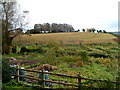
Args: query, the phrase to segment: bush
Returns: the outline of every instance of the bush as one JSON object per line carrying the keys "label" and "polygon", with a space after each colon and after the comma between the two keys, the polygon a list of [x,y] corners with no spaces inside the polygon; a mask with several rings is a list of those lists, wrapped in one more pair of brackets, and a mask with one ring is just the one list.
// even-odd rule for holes
{"label": "bush", "polygon": [[56,64],[57,60],[56,62],[56,54],[55,50],[51,49],[48,49],[46,53],[44,58],[45,62],[45,63],[52,64]]}
{"label": "bush", "polygon": [[68,55],[66,54],[64,49],[60,48],[59,50],[56,50],[56,57]]}
{"label": "bush", "polygon": [[66,54],[68,54],[70,56],[74,55],[78,55],[79,52],[78,52],[77,48],[66,48],[65,51],[66,49]]}
{"label": "bush", "polygon": [[82,51],[80,54],[81,58],[81,60],[85,61],[83,62],[88,62],[89,58],[88,60],[88,55],[86,51]]}
{"label": "bush", "polygon": [[38,53],[42,53],[42,51],[43,51],[41,46],[38,46],[36,50]]}
{"label": "bush", "polygon": [[22,48],[21,46],[21,51],[20,52],[22,53],[29,52],[29,51],[24,45]]}
{"label": "bush", "polygon": [[17,51],[16,47],[17,48],[16,46],[13,46],[12,51],[12,53],[16,53]]}
{"label": "bush", "polygon": [[68,63],[80,61],[81,60],[79,56],[63,56],[61,59],[66,62]]}
{"label": "bush", "polygon": [[9,66],[9,60],[7,58],[3,58],[2,61],[2,83],[6,83],[10,81],[11,79],[11,72]]}
{"label": "bush", "polygon": [[62,46],[63,46],[62,42],[54,41],[49,41],[47,44],[48,47],[52,49],[57,50]]}

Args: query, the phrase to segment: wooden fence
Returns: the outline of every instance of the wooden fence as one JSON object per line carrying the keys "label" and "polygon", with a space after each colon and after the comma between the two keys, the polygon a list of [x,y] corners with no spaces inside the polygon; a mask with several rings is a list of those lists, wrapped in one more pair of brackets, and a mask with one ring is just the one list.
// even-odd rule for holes
{"label": "wooden fence", "polygon": [[[14,67],[10,68],[12,69],[16,69],[16,74],[17,75],[13,75],[16,77],[18,83],[19,81],[19,77],[30,79],[40,81],[42,81],[43,83],[41,87],[44,88],[45,87],[45,83],[44,82],[48,82],[53,83],[65,85],[79,87],[77,88],[81,88],[81,83],[82,85],[81,80],[87,80],[99,82],[112,83],[116,84],[116,88],[120,88],[120,81],[118,80],[120,80],[118,77],[116,82],[113,82],[105,80],[99,80],[88,78],[82,77],[79,73],[78,76],[72,76],[64,74],[60,74],[49,72],[43,72],[43,69],[42,71],[34,70],[25,69],[21,69],[17,66],[16,68]],[[78,80],[78,84],[76,86],[76,84],[61,82],[49,80],[45,80],[44,78],[44,74],[48,74],[53,75],[66,77],[73,78]],[[42,73],[42,79],[32,77],[19,75],[19,72],[20,70],[29,72]]]}

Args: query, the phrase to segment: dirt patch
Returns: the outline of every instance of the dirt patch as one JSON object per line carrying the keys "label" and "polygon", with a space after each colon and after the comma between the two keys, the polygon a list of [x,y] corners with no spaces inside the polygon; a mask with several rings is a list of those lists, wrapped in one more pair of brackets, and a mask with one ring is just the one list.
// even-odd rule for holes
{"label": "dirt patch", "polygon": [[18,65],[16,64],[24,65],[25,66],[34,64],[38,63],[42,63],[44,61],[40,60],[35,60],[23,59],[16,59],[18,60],[14,60],[10,61],[10,64],[13,65]]}

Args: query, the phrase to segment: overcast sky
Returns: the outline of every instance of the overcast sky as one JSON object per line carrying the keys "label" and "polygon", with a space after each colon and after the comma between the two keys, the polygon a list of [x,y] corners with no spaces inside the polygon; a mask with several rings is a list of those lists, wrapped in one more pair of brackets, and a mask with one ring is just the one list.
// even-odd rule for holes
{"label": "overcast sky", "polygon": [[19,0],[20,4],[21,4],[21,8],[24,10],[28,10],[29,12],[29,19],[30,23],[29,26],[30,28],[34,28],[34,24],[39,24],[45,23],[47,22],[51,24],[52,23],[64,23],[71,24],[77,31],[77,29],[88,28],[94,28],[100,30],[98,29],[109,31],[118,31],[118,1],[120,0]]}

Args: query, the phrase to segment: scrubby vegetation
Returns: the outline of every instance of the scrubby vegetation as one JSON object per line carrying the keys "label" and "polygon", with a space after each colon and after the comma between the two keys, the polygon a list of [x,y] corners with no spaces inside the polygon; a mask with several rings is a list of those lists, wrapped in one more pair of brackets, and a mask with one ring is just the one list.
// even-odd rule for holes
{"label": "scrubby vegetation", "polygon": [[[77,76],[79,72],[84,77],[96,79],[101,79],[111,81],[116,81],[116,79],[118,72],[118,57],[119,59],[118,52],[119,48],[118,47],[118,43],[112,41],[104,43],[84,43],[84,41],[82,41],[77,44],[76,43],[74,44],[75,41],[71,43],[65,43],[65,41],[63,40],[48,40],[46,43],[42,44],[38,43],[34,44],[23,44],[22,42],[17,44],[16,43],[12,49],[11,47],[11,53],[8,55],[4,55],[4,57],[14,57],[18,59],[29,59],[34,61],[34,63],[28,64],[23,64],[25,68],[29,68],[38,67],[33,69],[38,70],[39,70],[39,67],[36,66],[39,66],[41,64],[45,64],[47,63],[58,67],[59,69],[52,72],[57,73],[58,73]],[[106,87],[109,86],[104,83],[105,84],[103,84],[87,81],[82,80],[82,82],[84,86],[95,87]],[[77,80],[67,79],[69,78],[58,78],[57,76],[53,76],[51,74],[49,78],[52,80],[65,80],[66,82],[77,83]],[[39,63],[35,61],[35,60],[39,60],[40,61]],[[114,88],[114,85],[110,85],[113,86]]]}
{"label": "scrubby vegetation", "polygon": [[[8,55],[7,57],[11,57],[12,56],[19,59],[31,59],[43,61],[43,62],[25,66],[25,68],[31,68],[39,65],[43,63],[49,63],[49,64],[58,66],[59,69],[54,71],[56,73],[61,73],[71,75],[78,75],[79,71],[83,77],[87,77],[90,78],[107,80],[111,81],[115,81],[117,76],[118,68],[117,60],[118,56],[118,48],[117,43],[113,43],[95,44],[77,45],[63,45],[63,43],[55,41],[52,41],[45,45],[24,45],[18,44],[16,48],[16,51],[19,50],[19,53],[17,54],[15,53],[14,55],[14,52]],[[60,78],[56,77],[50,76],[50,79],[55,80],[60,80]],[[77,82],[77,80],[73,81],[71,82]],[[87,83],[87,82],[82,81],[85,83]],[[98,84],[96,87],[99,86]],[[37,69],[39,69],[38,67]],[[90,84],[86,84],[88,85]]]}

